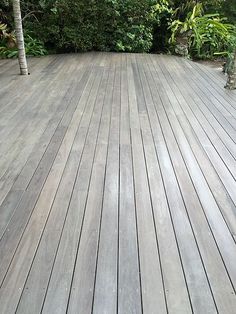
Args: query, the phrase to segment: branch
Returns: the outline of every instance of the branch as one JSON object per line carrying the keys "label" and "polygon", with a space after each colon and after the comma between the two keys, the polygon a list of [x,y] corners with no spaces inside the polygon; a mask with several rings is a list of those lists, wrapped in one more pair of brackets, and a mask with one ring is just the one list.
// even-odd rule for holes
{"label": "branch", "polygon": [[37,16],[36,18],[35,13],[44,13],[41,11],[32,11],[28,13],[22,18],[22,22],[28,17],[32,15],[34,16],[37,21],[38,21]]}

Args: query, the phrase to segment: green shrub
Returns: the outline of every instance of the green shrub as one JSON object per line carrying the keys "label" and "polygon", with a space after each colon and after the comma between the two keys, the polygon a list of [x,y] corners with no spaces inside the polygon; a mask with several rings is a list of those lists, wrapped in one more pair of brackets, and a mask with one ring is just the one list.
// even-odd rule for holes
{"label": "green shrub", "polygon": [[227,0],[222,2],[221,11],[223,15],[227,17],[228,21],[233,24],[236,25],[236,5],[235,0]]}
{"label": "green shrub", "polygon": [[[56,51],[79,51],[96,50],[117,51],[140,52],[149,51],[153,44],[153,28],[159,24],[160,18],[164,11],[167,10],[167,0],[161,0],[157,1],[153,0],[86,0],[74,1],[72,6],[71,1],[63,0],[64,6],[59,6],[59,1],[47,10],[50,16],[45,16],[38,26],[37,33],[41,32],[40,38],[46,35],[48,36],[44,40],[51,48],[53,45],[50,39],[52,28],[55,32],[52,36],[57,39],[54,43]],[[57,29],[51,27],[51,25],[58,25]],[[50,12],[55,12],[54,17]],[[43,30],[46,25],[46,31]]]}
{"label": "green shrub", "polygon": [[[45,47],[50,52],[71,52],[97,50],[108,51],[126,51],[130,52],[167,51],[171,48],[170,45],[176,47],[176,42],[182,36],[187,35],[189,52],[192,57],[211,58],[215,53],[225,51],[233,40],[233,34],[234,28],[225,20],[220,18],[223,12],[233,22],[236,16],[235,0],[201,0],[205,12],[221,13],[216,15],[203,15],[202,11],[196,14],[196,7],[200,6],[198,0],[73,0],[21,0],[21,4],[24,28],[26,32],[32,38],[29,44],[30,53],[44,54],[42,48],[36,48],[40,44],[35,42],[35,38],[41,39],[40,45]],[[14,29],[12,14],[12,5],[10,0],[1,0],[0,7],[0,23],[7,24],[11,34]],[[171,42],[167,40],[171,37]]]}
{"label": "green shrub", "polygon": [[151,51],[158,52],[167,52],[169,47],[168,40],[171,34],[169,28],[168,28],[172,18],[173,13],[173,9],[170,4],[168,0],[159,0],[157,4],[154,7],[154,23],[153,28],[154,26],[153,37],[153,42]]}
{"label": "green shrub", "polygon": [[[8,34],[3,37],[0,36],[0,57],[3,58],[13,58],[18,56],[18,51],[16,45],[16,41],[14,33],[9,33],[11,34]],[[25,45],[26,55],[29,56],[39,56],[46,55],[47,51],[44,47],[43,42],[34,38],[32,38],[29,34],[25,34]],[[9,45],[9,37],[11,41]],[[0,31],[1,29],[1,23],[0,25]]]}
{"label": "green shrub", "polygon": [[158,2],[154,0],[77,0],[73,1],[69,0],[43,0],[39,1],[33,0],[22,0],[21,3],[23,16],[26,16],[23,20],[25,29],[31,31],[34,37],[42,40],[49,51],[60,52],[99,50],[140,52],[149,51],[153,42],[153,24],[156,17],[154,13],[154,6]]}
{"label": "green shrub", "polygon": [[153,24],[155,19],[154,10],[154,5],[155,1],[149,0],[121,0],[119,1],[113,1],[114,19],[114,37],[113,42],[114,44],[113,49],[117,51],[125,51],[140,52],[149,51],[152,45],[153,39]]}
{"label": "green shrub", "polygon": [[182,45],[187,44],[188,52],[191,57],[206,59],[213,58],[217,54],[221,54],[232,49],[232,47],[235,47],[236,39],[236,29],[233,25],[226,23],[225,18],[220,18],[219,14],[211,14],[203,15],[202,4],[197,4],[194,8],[192,12],[189,13],[185,21],[175,20],[172,23],[170,28],[172,33],[170,40],[176,51]]}
{"label": "green shrub", "polygon": [[28,34],[26,34],[25,37],[25,45],[26,55],[31,56],[42,56],[47,54],[47,50],[46,50],[42,41],[35,38],[34,38]]}

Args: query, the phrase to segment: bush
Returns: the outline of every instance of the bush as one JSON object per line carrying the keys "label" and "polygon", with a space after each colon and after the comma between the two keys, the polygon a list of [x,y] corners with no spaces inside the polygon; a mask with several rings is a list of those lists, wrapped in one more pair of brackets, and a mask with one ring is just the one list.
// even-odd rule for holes
{"label": "bush", "polygon": [[223,15],[227,17],[228,21],[233,24],[236,25],[236,5],[235,0],[226,0],[228,1],[223,1],[221,8],[221,11]]}
{"label": "bush", "polygon": [[[13,58],[18,56],[18,51],[16,45],[16,40],[14,32],[8,33],[7,30],[7,26],[3,24],[0,24],[0,57],[3,58]],[[29,56],[41,56],[47,54],[47,50],[45,49],[43,44],[41,41],[31,37],[29,34],[25,34],[25,45],[26,55]]]}
{"label": "bush", "polygon": [[168,40],[171,35],[170,29],[169,28],[172,18],[174,12],[168,0],[159,0],[157,4],[154,7],[154,13],[155,17],[154,22],[153,43],[152,48],[151,50],[155,52],[167,52],[169,47]]}
{"label": "bush", "polygon": [[[69,0],[43,0],[39,1],[33,0],[22,0],[21,3],[24,26],[26,30],[30,30],[35,38],[40,38],[44,43],[47,49],[52,52],[71,52],[95,50],[116,51],[142,52],[149,51],[153,44],[153,27],[158,25],[162,12],[159,6],[164,4],[166,7],[167,0],[160,0],[158,6],[156,0],[77,0],[73,1]],[[9,7],[5,7],[5,12],[9,10]]]}
{"label": "bush", "polygon": [[[29,14],[24,21],[25,28],[33,31],[34,35],[41,39],[49,50],[60,52],[99,50],[114,51],[128,51],[141,52],[148,51],[152,45],[153,37],[153,21],[154,17],[153,10],[153,4],[157,1],[149,0],[78,0],[74,1],[68,0],[49,1],[43,0],[34,2],[22,0],[22,10],[25,15]],[[28,13],[35,12],[32,14]]]}
{"label": "bush", "polygon": [[122,0],[118,1],[113,1],[114,19],[114,35],[113,44],[114,42],[113,50],[118,51],[125,51],[140,52],[149,51],[152,45],[153,39],[153,24],[155,19],[154,10],[155,7],[153,5],[155,2],[151,0]]}
{"label": "bush", "polygon": [[236,39],[236,29],[233,25],[226,23],[225,19],[220,18],[219,14],[211,14],[203,15],[202,5],[197,3],[192,12],[190,12],[184,22],[177,20],[173,21],[170,28],[172,33],[170,41],[173,45],[176,52],[181,52],[182,49],[183,54],[189,53],[192,58],[211,59],[217,54],[223,54],[227,51],[232,50],[232,47],[235,47]]}
{"label": "bush", "polygon": [[[39,44],[44,45],[49,52],[71,52],[97,50],[108,51],[126,51],[130,52],[167,51],[171,48],[168,39],[172,37],[172,46],[176,46],[175,40],[188,33],[180,31],[182,27],[192,27],[190,23],[195,23],[194,29],[189,28],[191,35],[188,41],[191,56],[210,58],[217,52],[227,49],[228,44],[231,40],[233,28],[219,15],[203,16],[202,13],[191,18],[193,9],[199,6],[198,0],[73,0],[21,0],[21,4],[24,28],[27,34]],[[207,13],[210,10],[224,12],[233,21],[235,17],[235,0],[202,0],[203,6]],[[0,7],[0,23],[8,24],[9,34],[13,31],[12,7],[10,0],[1,0]],[[38,53],[43,53],[40,47]],[[32,41],[30,45],[36,46]]]}

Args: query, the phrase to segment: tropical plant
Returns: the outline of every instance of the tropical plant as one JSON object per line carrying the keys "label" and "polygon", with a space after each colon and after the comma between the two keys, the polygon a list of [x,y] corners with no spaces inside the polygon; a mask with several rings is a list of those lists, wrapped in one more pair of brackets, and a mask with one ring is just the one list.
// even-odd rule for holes
{"label": "tropical plant", "polygon": [[12,54],[12,58],[15,54],[14,52],[13,54],[13,50],[17,50],[16,45],[16,40],[14,32],[9,32],[9,31],[6,24],[1,23],[0,26],[0,57],[7,57]]}
{"label": "tropical plant", "polygon": [[[173,15],[173,19],[176,20],[184,21],[187,17],[190,11],[191,13],[192,11],[196,5],[197,5],[198,1],[192,0],[188,0],[184,1],[180,0],[174,0],[172,1]],[[168,1],[171,2],[171,1],[172,0]]]}
{"label": "tropical plant", "polygon": [[[31,35],[27,34],[25,36],[25,51],[27,56],[42,56],[47,54],[47,50],[44,47],[43,42],[30,36]],[[9,47],[6,40],[2,40],[1,42],[0,49],[0,57],[7,58],[11,58],[18,57],[18,50],[16,45]]]}
{"label": "tropical plant", "polygon": [[27,34],[25,36],[25,45],[26,55],[29,56],[42,56],[47,54],[47,50],[46,50],[42,41],[34,38],[31,35]]}
{"label": "tropical plant", "polygon": [[2,37],[4,34],[7,28],[7,25],[2,23],[0,23],[0,36]]}
{"label": "tropical plant", "polygon": [[176,20],[172,22],[171,26],[170,26],[172,34],[170,39],[170,43],[174,45],[176,52],[179,44],[180,46],[181,39],[185,39],[186,48],[191,57],[204,58],[213,58],[214,55],[228,51],[234,47],[236,39],[236,27],[226,22],[225,18],[220,18],[219,14],[209,14],[203,15],[203,8],[201,4],[197,4],[191,13],[189,13],[185,21]]}
{"label": "tropical plant", "polygon": [[0,40],[3,45],[3,43],[7,46],[5,47],[11,48],[16,47],[16,39],[14,31],[9,31],[6,24],[0,24]]}
{"label": "tropical plant", "polygon": [[[39,38],[50,52],[70,52],[96,50],[115,51],[134,51],[138,52],[149,51],[168,51],[170,47],[169,38],[173,35],[176,42],[170,41],[172,46],[183,49],[185,54],[189,54],[193,57],[202,57],[207,58],[212,57],[213,52],[226,50],[227,43],[222,47],[216,48],[218,40],[222,44],[222,37],[219,33],[226,32],[220,26],[230,23],[220,18],[225,15],[235,22],[235,0],[201,0],[202,8],[199,13],[200,4],[198,0],[80,0],[20,0],[24,29],[33,38]],[[11,0],[0,0],[0,21],[8,26],[9,33],[14,29]],[[220,13],[215,16],[208,16],[203,14],[202,7],[205,13]],[[198,44],[201,33],[204,38],[204,44]],[[189,27],[189,31],[179,32],[180,28]],[[214,20],[210,26],[208,20]],[[172,22],[172,28],[168,27]],[[176,27],[176,34],[173,28]]]}

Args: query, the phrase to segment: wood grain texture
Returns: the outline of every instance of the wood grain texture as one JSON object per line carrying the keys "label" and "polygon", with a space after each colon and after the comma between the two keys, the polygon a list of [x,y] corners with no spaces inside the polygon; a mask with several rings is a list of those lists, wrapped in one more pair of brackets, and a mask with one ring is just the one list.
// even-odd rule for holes
{"label": "wood grain texture", "polygon": [[0,310],[1,314],[19,313],[24,314],[104,313],[185,314],[235,314],[236,304],[236,93],[224,90],[224,79],[219,70],[176,57],[156,55],[103,53],[92,53],[49,56],[29,60],[30,77],[17,77],[17,63],[13,60],[0,60]]}

